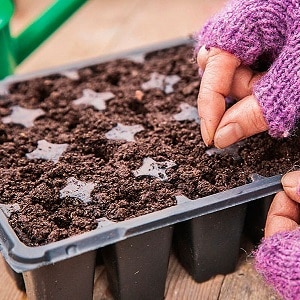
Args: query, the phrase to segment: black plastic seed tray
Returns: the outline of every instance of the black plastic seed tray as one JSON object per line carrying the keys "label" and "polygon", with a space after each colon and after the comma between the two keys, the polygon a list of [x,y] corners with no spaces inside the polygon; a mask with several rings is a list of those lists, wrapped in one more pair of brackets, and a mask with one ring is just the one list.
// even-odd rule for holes
{"label": "black plastic seed tray", "polygon": [[[190,200],[184,197],[177,197],[177,205],[152,213],[117,223],[110,222],[104,223],[95,230],[57,242],[37,247],[28,247],[21,243],[10,226],[4,212],[0,209],[0,239],[1,251],[7,263],[8,268],[20,289],[26,287],[26,292],[29,299],[92,299],[95,267],[98,261],[102,261],[106,268],[111,291],[115,299],[163,299],[169,258],[172,246],[182,264],[197,282],[202,282],[217,274],[226,274],[234,271],[239,253],[241,235],[245,231],[256,243],[262,237],[266,214],[271,200],[275,193],[281,190],[280,175],[268,178],[257,177],[252,183],[213,195],[194,200]],[[121,56],[111,56],[101,59],[84,62],[74,65],[48,71],[8,78],[1,82],[0,90],[5,93],[5,87],[11,83],[36,77],[83,67],[114,59]],[[185,44],[187,40],[179,40],[159,46],[127,53],[122,57]]]}

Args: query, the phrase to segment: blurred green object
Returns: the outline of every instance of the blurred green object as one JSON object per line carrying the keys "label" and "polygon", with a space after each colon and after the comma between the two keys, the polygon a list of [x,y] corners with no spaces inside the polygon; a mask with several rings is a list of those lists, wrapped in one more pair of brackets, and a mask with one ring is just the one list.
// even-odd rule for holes
{"label": "blurred green object", "polygon": [[10,21],[13,15],[14,9],[13,0],[1,0],[0,11],[0,80],[9,75],[14,73],[15,68],[57,29],[61,25],[79,8],[88,0],[56,0],[39,16],[30,24],[17,36],[11,36],[10,31]]}

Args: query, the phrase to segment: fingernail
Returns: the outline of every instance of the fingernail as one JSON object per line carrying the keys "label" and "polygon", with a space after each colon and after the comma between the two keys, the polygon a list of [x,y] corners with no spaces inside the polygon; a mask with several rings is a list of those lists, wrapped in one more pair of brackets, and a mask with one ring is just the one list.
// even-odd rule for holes
{"label": "fingernail", "polygon": [[208,49],[207,51],[206,46],[202,46],[199,50],[197,56],[197,62],[199,67],[200,73],[199,72],[200,77],[202,77],[206,63],[206,62],[208,55]]}
{"label": "fingernail", "polygon": [[210,142],[212,142],[206,126],[204,119],[200,119],[200,123],[201,133],[203,141],[207,147],[208,146],[212,143]]}
{"label": "fingernail", "polygon": [[281,180],[282,184],[285,188],[289,188],[296,189],[296,194],[300,195],[300,172],[296,171],[298,172],[291,172],[284,175]]}
{"label": "fingernail", "polygon": [[200,46],[202,47],[200,48],[198,53],[200,54],[198,55],[207,55],[209,51],[208,50],[206,46],[207,45],[202,45],[204,46]]}
{"label": "fingernail", "polygon": [[230,123],[225,126],[217,130],[214,141],[215,141],[215,145],[219,148],[223,148],[228,146],[236,142],[245,138],[244,133],[241,127],[238,123]]}

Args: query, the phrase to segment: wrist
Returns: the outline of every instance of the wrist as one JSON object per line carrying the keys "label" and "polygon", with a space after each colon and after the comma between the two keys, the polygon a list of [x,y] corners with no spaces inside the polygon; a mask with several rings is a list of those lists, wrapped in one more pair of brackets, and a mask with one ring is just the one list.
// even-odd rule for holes
{"label": "wrist", "polygon": [[272,61],[280,53],[285,41],[285,37],[288,27],[287,7],[292,0],[274,0],[270,1],[254,0],[245,1],[246,0],[239,0],[235,1],[231,1],[222,12],[210,20],[199,33],[195,35],[196,41],[196,50],[205,44],[207,48],[216,47],[226,51],[236,56],[246,65],[252,66],[263,53],[266,56],[268,61]]}
{"label": "wrist", "polygon": [[266,239],[264,239],[255,254],[255,266],[259,273],[263,276],[267,283],[274,287],[275,290],[286,299],[296,300],[300,293],[300,267],[299,269],[300,261],[300,226],[296,230],[285,232],[280,232]]}

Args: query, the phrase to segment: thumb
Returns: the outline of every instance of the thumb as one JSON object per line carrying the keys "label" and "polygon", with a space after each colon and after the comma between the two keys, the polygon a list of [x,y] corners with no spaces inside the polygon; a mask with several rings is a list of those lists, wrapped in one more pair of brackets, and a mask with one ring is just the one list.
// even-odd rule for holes
{"label": "thumb", "polygon": [[282,183],[284,191],[277,193],[270,207],[267,218],[265,229],[265,236],[267,237],[272,235],[278,232],[295,229],[299,226],[300,222],[300,171],[293,171],[295,172],[290,172],[283,176]]}
{"label": "thumb", "polygon": [[281,180],[283,187],[284,191],[288,196],[289,197],[300,204],[300,171],[292,171],[294,172],[290,172],[284,175]]}
{"label": "thumb", "polygon": [[255,97],[252,95],[246,97],[235,104],[225,112],[221,121],[217,129],[215,134],[214,139],[215,146],[219,148],[223,148],[243,139],[253,135],[267,130],[268,126],[265,120],[261,109]]}

